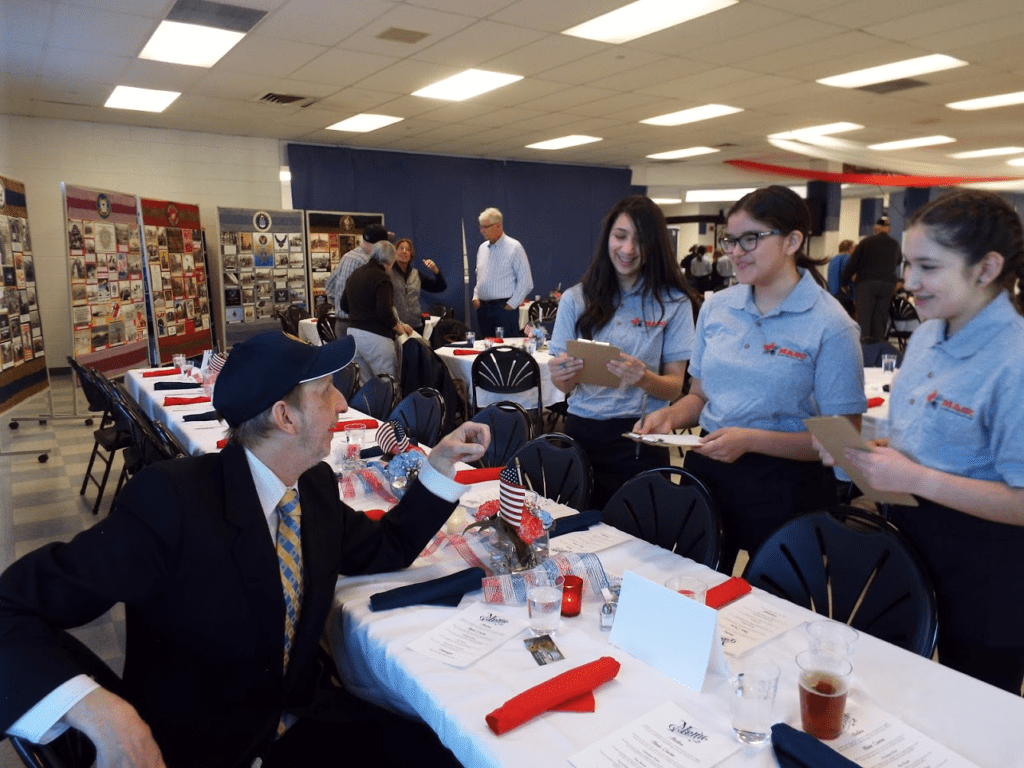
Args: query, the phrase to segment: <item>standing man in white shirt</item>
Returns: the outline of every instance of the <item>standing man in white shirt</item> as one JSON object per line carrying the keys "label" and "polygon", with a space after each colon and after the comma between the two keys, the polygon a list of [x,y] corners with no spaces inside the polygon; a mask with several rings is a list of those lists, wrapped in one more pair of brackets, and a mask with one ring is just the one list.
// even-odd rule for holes
{"label": "standing man in white shirt", "polygon": [[533,288],[532,274],[526,252],[520,242],[504,233],[502,212],[492,207],[483,211],[478,217],[481,233],[486,240],[478,247],[477,260],[477,280],[473,295],[473,306],[476,311],[479,331],[482,336],[494,336],[495,327],[503,327],[506,333],[516,334],[518,330],[518,307],[527,297]]}

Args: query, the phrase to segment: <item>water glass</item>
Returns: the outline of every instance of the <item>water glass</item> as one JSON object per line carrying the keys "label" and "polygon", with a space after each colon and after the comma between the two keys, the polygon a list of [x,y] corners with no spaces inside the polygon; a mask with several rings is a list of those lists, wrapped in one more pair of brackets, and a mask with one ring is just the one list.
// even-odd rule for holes
{"label": "water glass", "polygon": [[504,328],[501,326],[496,326],[494,333],[495,337],[504,340]]}
{"label": "water glass", "polygon": [[855,648],[855,643],[859,636],[857,630],[841,622],[826,619],[807,623],[808,643],[809,651],[832,653],[852,660]]}
{"label": "water glass", "polygon": [[707,587],[706,583],[694,577],[686,576],[678,576],[668,579],[665,584],[668,588],[685,596],[701,604],[705,604]]}
{"label": "water glass", "polygon": [[173,354],[172,357],[172,363],[174,367],[178,368],[179,372],[183,372],[186,360],[186,356],[183,354]]}
{"label": "water glass", "polygon": [[731,665],[730,681],[732,721],[733,730],[738,740],[744,743],[758,745],[767,742],[771,734],[772,714],[780,671],[780,667],[769,659],[749,655],[734,660]]}
{"label": "water glass", "polygon": [[842,733],[844,715],[852,666],[849,660],[840,655],[821,652],[806,651],[797,655],[796,660],[799,667],[799,693],[802,727],[805,732],[821,740],[837,739]]}
{"label": "water glass", "polygon": [[473,347],[475,343],[476,335],[474,331],[468,331],[465,335],[465,340],[468,347]]}
{"label": "water glass", "polygon": [[558,629],[561,611],[564,581],[562,577],[552,578],[544,569],[534,569],[524,575],[526,589],[530,629],[534,635],[554,634]]}
{"label": "water glass", "polygon": [[344,427],[346,449],[345,458],[348,463],[355,464],[359,463],[365,435],[365,426],[351,424]]}
{"label": "water glass", "polygon": [[884,354],[881,358],[881,365],[883,372],[894,373],[896,369],[897,357],[896,355],[888,354]]}

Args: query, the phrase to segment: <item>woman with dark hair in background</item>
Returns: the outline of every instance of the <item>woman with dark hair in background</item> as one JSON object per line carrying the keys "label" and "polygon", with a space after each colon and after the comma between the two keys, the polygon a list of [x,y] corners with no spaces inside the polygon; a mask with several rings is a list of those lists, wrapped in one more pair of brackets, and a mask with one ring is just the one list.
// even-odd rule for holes
{"label": "woman with dark hair in background", "polygon": [[718,243],[735,264],[737,285],[717,293],[704,303],[698,320],[690,369],[692,380],[689,393],[678,402],[651,415],[636,431],[663,434],[679,428],[702,427],[702,444],[686,453],[685,466],[705,481],[723,517],[725,540],[720,570],[731,574],[739,549],[753,553],[774,529],[795,515],[837,503],[833,470],[822,466],[802,420],[811,416],[846,414],[858,426],[866,404],[859,328],[826,290],[816,262],[805,253],[810,216],[803,200],[788,188],[773,185],[745,195],[729,211],[726,233]]}
{"label": "woman with dark hair in background", "polygon": [[957,190],[926,205],[914,214],[906,231],[904,287],[915,296],[915,307],[923,322],[909,340],[903,362],[892,384],[888,439],[877,442],[870,452],[847,452],[847,456],[875,489],[915,494],[919,507],[893,507],[890,518],[917,544],[930,570],[939,602],[939,662],[1019,696],[1024,678],[1024,425],[1024,320],[1014,306],[1014,288],[1024,277],[1024,232],[1015,208],[994,193],[977,190]]}
{"label": "woman with dark hair in background", "polygon": [[[593,468],[595,487],[590,506],[600,509],[624,481],[644,470],[670,464],[667,449],[642,444],[638,453],[635,444],[622,438],[644,411],[661,407],[680,395],[692,346],[694,321],[689,287],[675,259],[662,209],[645,196],[628,196],[615,205],[604,220],[597,250],[581,281],[561,296],[550,346],[553,356],[549,363],[553,385],[569,395],[566,431],[587,452]],[[583,361],[566,354],[566,340],[579,338],[606,342],[621,349],[619,359],[608,362],[608,369],[621,383],[617,388],[580,383]]]}
{"label": "woman with dark hair in background", "polygon": [[435,263],[429,259],[424,259],[423,263],[428,269],[429,273],[415,267],[415,252],[411,239],[403,238],[395,242],[396,258],[391,274],[394,292],[394,304],[400,320],[422,334],[424,327],[420,297],[421,289],[431,293],[440,293],[447,289],[446,280]]}

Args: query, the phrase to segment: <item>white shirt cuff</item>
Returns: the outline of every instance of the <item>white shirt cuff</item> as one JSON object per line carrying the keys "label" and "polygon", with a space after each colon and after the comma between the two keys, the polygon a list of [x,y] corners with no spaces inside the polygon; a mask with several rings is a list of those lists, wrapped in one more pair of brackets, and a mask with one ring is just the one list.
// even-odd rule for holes
{"label": "white shirt cuff", "polygon": [[444,475],[427,462],[423,462],[418,477],[424,487],[438,497],[450,502],[457,502],[466,489],[465,485],[458,483]]}
{"label": "white shirt cuff", "polygon": [[60,721],[66,713],[85,696],[100,687],[93,679],[83,674],[75,676],[52,691],[12,724],[6,733],[39,744],[46,744],[61,735],[70,726]]}

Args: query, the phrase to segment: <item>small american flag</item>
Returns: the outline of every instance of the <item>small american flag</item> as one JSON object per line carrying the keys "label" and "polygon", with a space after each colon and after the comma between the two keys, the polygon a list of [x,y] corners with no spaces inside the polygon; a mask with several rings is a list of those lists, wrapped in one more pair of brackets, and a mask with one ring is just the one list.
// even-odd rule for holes
{"label": "small american flag", "polygon": [[533,336],[535,329],[532,323],[527,323],[523,330],[525,335],[528,338]]}
{"label": "small american flag", "polygon": [[218,373],[223,367],[226,361],[226,356],[218,352],[212,355],[209,362],[209,370],[213,373]]}
{"label": "small american flag", "polygon": [[376,441],[384,454],[398,454],[404,452],[409,446],[409,440],[400,422],[394,420],[381,424],[376,433]]}
{"label": "small american flag", "polygon": [[511,466],[506,468],[499,474],[499,498],[500,502],[499,515],[514,528],[518,528],[522,517],[525,499],[525,489],[522,483],[520,470],[516,467]]}

